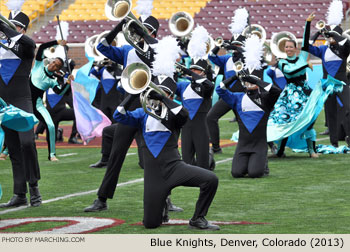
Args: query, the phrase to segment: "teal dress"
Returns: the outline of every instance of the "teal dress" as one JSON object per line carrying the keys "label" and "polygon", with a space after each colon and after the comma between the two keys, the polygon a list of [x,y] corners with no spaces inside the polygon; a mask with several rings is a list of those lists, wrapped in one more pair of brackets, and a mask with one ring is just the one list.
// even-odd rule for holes
{"label": "teal dress", "polygon": [[307,60],[308,54],[306,51],[301,51],[300,55],[285,59],[281,59],[278,63],[278,67],[282,72],[287,81],[287,84],[275,105],[274,109],[271,113],[269,118],[267,130],[267,138],[268,142],[275,141],[280,142],[283,138],[288,138],[286,145],[293,149],[304,149],[311,148],[308,143],[311,141],[316,141],[316,132],[312,127],[319,114],[323,108],[323,105],[330,93],[341,91],[344,83],[335,79],[330,76],[326,79],[321,79],[312,90],[309,86],[307,80],[306,70],[308,66]]}

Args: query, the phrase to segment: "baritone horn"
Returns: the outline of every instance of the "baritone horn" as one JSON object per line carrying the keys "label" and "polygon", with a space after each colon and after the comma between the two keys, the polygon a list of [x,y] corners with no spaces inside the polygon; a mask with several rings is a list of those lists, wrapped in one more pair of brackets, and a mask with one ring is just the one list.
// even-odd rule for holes
{"label": "baritone horn", "polygon": [[[85,52],[88,57],[90,57],[94,58],[94,61],[100,61],[107,57],[105,56],[97,50],[97,46],[102,40],[102,39],[106,37],[109,32],[110,31],[106,31],[99,34],[97,34],[90,37],[86,40],[84,46]],[[117,46],[118,42],[119,41],[115,38],[112,43],[113,46]]]}
{"label": "baritone horn", "polygon": [[266,39],[266,32],[264,28],[260,25],[256,24],[251,24],[253,25],[248,26],[243,30],[242,35],[246,37],[253,35],[254,35],[258,36],[260,40],[264,43]]}
{"label": "baritone horn", "polygon": [[174,36],[182,38],[188,36],[190,36],[189,35],[193,29],[194,25],[194,21],[192,17],[189,13],[181,11],[173,14],[169,20],[169,27],[170,31]]}
{"label": "baritone horn", "polygon": [[349,41],[350,39],[350,29],[345,30],[342,34],[342,36],[348,39]]}
{"label": "baritone horn", "polygon": [[[8,26],[15,31],[17,31],[16,28],[16,26],[6,18],[2,15],[0,13],[0,22],[2,21],[4,23]],[[0,47],[2,47],[7,50],[11,49],[15,44],[16,43],[9,43],[9,46],[4,45],[1,41],[0,43]],[[6,40],[7,38],[5,34],[0,31],[0,40]]]}
{"label": "baritone horn", "polygon": [[143,38],[143,34],[138,34],[137,34],[136,30],[141,30],[145,34],[148,34],[148,30],[135,16],[131,11],[132,7],[132,0],[107,0],[107,2],[105,5],[105,14],[108,19],[115,21],[120,21],[124,19],[124,18],[128,20],[124,26],[122,31],[124,35],[126,41],[131,45],[139,52],[142,54],[146,53],[148,49],[148,46],[145,42],[145,46],[146,47],[142,48],[136,44]]}
{"label": "baritone horn", "polygon": [[286,31],[282,31],[278,33],[275,33],[272,35],[270,44],[271,52],[278,58],[286,58],[287,56],[285,52],[285,45],[286,41],[291,40],[295,41],[296,45],[298,44],[295,35],[290,32]]}
{"label": "baritone horn", "polygon": [[[167,112],[167,108],[164,104],[159,101],[150,99],[149,94],[154,91],[158,93],[163,96],[168,96],[164,91],[151,81],[152,74],[150,68],[144,63],[137,62],[129,65],[123,70],[121,77],[121,84],[123,88],[127,93],[132,94],[140,94],[140,101],[145,112],[151,116],[159,120],[165,118]],[[155,112],[161,110],[160,116]]]}

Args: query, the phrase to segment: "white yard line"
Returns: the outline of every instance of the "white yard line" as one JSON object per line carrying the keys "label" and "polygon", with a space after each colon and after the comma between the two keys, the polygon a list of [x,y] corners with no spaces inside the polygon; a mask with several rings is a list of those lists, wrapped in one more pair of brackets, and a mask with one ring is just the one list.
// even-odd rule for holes
{"label": "white yard line", "polygon": [[56,155],[59,157],[64,157],[77,155],[79,153],[66,153],[68,154],[64,154]]}
{"label": "white yard line", "polygon": [[[41,203],[44,204],[53,202],[70,198],[75,197],[81,196],[93,193],[95,193],[99,190],[97,189],[88,191],[82,192],[80,192],[63,196],[54,198],[53,199],[45,200]],[[14,212],[22,210],[27,208],[30,206],[23,206],[21,207],[13,208],[1,211],[0,210],[0,215],[12,212]],[[117,186],[120,187],[136,183],[141,182],[145,179],[141,178],[139,179],[137,179],[133,180],[118,184]]]}
{"label": "white yard line", "polygon": [[[95,193],[99,190],[97,189],[93,190],[87,191],[84,192],[81,192],[70,194],[64,196],[58,197],[51,199],[45,200],[41,203],[44,204],[49,203],[70,198],[86,195],[93,193]],[[23,207],[19,207],[8,209],[1,211],[0,210],[0,215],[6,214],[7,213],[19,211],[25,209],[29,207],[30,206],[21,206]],[[137,179],[121,183],[116,186],[119,187],[126,186],[128,185],[138,183],[143,181],[145,179],[141,178],[138,178],[140,179]],[[227,162],[232,160],[232,158],[228,158],[216,162],[216,164],[219,164]],[[129,153],[126,155],[133,155],[137,153],[135,153]]]}

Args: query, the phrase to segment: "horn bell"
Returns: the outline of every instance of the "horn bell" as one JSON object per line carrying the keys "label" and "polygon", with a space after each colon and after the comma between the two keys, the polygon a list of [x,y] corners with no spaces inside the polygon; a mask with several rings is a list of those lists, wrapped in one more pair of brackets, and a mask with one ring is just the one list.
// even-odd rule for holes
{"label": "horn bell", "polygon": [[181,11],[173,14],[169,20],[169,27],[170,31],[174,36],[179,37],[184,37],[190,34],[193,29],[194,25],[194,21],[192,17],[189,13]]}
{"label": "horn bell", "polygon": [[264,43],[266,40],[266,31],[261,25],[255,24],[251,24],[253,25],[248,26],[243,30],[242,35],[246,37],[247,37],[254,34],[258,36],[260,40]]}
{"label": "horn bell", "polygon": [[126,17],[128,16],[131,11],[132,7],[132,2],[129,0],[107,0],[107,1],[105,5],[105,14],[108,19],[115,21],[120,21]]}
{"label": "horn bell", "polygon": [[123,88],[127,93],[132,94],[139,94],[145,90],[149,85],[151,81],[151,71],[148,66],[142,63],[137,62],[129,65],[123,70],[121,77],[121,84]]}
{"label": "horn bell", "polygon": [[270,44],[271,52],[278,58],[286,58],[287,56],[284,49],[286,41],[288,40],[292,40],[296,42],[296,43],[298,46],[297,39],[293,33],[286,31],[282,31],[278,33],[275,33],[272,35]]}

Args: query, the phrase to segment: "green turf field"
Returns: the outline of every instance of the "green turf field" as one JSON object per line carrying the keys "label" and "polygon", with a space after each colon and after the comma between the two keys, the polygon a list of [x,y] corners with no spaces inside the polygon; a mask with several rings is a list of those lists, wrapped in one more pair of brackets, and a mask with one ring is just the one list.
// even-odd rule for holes
{"label": "green turf field", "polygon": [[[215,172],[219,178],[219,185],[217,193],[207,216],[207,220],[224,221],[241,221],[265,223],[268,224],[234,225],[222,225],[219,233],[245,234],[254,233],[304,234],[309,233],[350,233],[350,156],[346,154],[330,155],[321,155],[319,159],[311,160],[306,153],[293,153],[287,149],[287,158],[277,160],[269,159],[270,176],[259,179],[233,179],[230,174],[231,160],[236,147],[232,146],[224,149],[224,153],[215,156],[216,161],[223,160],[216,167]],[[143,181],[117,188],[114,199],[108,201],[109,210],[98,213],[84,213],[83,209],[92,203],[96,196],[95,192],[86,195],[69,198],[43,204],[37,208],[30,207],[22,210],[2,214],[0,209],[0,221],[11,218],[61,216],[72,217],[76,216],[114,218],[124,220],[124,224],[101,230],[95,233],[120,234],[167,233],[205,233],[201,231],[189,230],[186,225],[174,226],[163,226],[157,229],[147,230],[141,225],[130,225],[142,221],[143,211]],[[104,175],[105,169],[91,169],[88,165],[100,159],[100,148],[75,148],[73,149],[58,149],[57,154],[77,153],[71,156],[61,157],[58,163],[47,162],[47,149],[38,150],[41,173],[40,188],[44,201],[58,197],[80,192],[92,191],[98,188]],[[172,202],[186,210],[181,213],[170,213],[170,219],[189,219],[192,215],[199,190],[195,188],[179,187],[172,191]],[[137,166],[138,160],[135,149],[130,149],[129,153],[134,153],[127,157],[120,175],[120,183],[142,178],[144,171]],[[12,196],[12,172],[9,160],[0,162],[0,182],[2,186],[3,196],[0,202],[7,202]],[[42,222],[6,229],[6,232],[26,232],[45,229],[55,226],[64,225],[65,223]],[[237,123],[228,123],[232,116],[231,112],[220,122],[222,139],[229,139],[233,131],[237,129]],[[315,126],[317,132],[323,131],[323,111]],[[317,143],[329,144],[327,139]]]}

